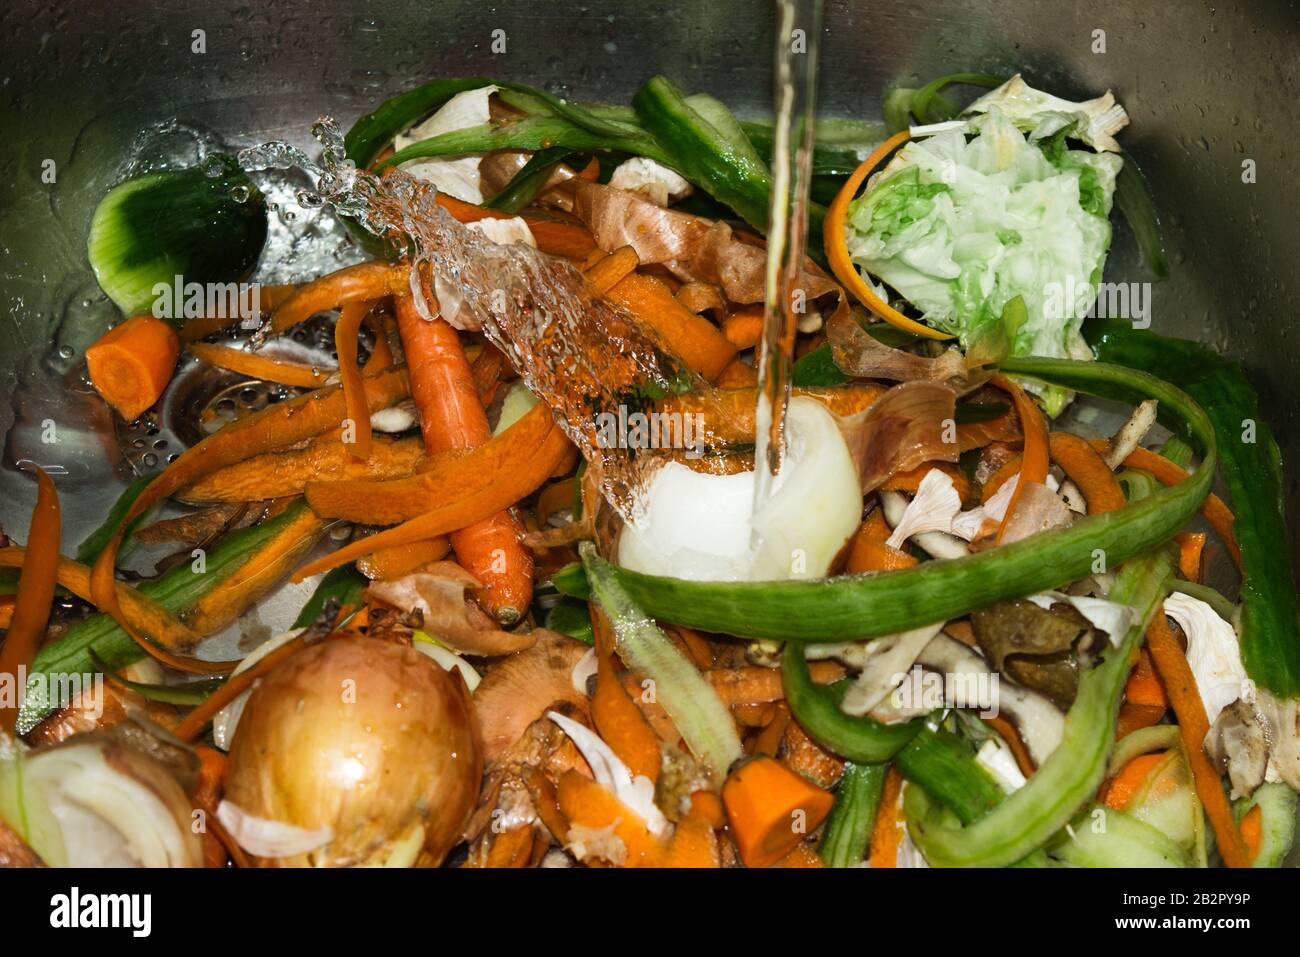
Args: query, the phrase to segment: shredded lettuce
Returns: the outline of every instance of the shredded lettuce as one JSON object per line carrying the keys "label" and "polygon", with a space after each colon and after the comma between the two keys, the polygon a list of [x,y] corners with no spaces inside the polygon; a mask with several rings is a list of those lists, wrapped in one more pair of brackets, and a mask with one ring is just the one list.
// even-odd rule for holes
{"label": "shredded lettuce", "polygon": [[[889,285],[923,313],[923,322],[958,337],[965,348],[1000,333],[1007,335],[1011,354],[1092,359],[1080,332],[1081,322],[1094,301],[1111,238],[1110,212],[1122,159],[1116,155],[1069,148],[1078,120],[1062,126],[1060,111],[1010,116],[992,102],[958,128],[908,142],[849,210],[847,247],[853,260],[873,277]],[[1016,296],[1022,299],[1026,313],[1018,325],[1005,322],[1004,312]],[[1057,413],[1067,397],[1059,390],[1046,394],[1049,413]]]}

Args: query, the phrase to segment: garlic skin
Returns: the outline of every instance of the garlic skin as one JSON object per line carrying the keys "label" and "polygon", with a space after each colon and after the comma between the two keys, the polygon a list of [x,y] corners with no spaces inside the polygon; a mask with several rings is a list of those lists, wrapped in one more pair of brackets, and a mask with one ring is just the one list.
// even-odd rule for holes
{"label": "garlic skin", "polygon": [[650,202],[662,207],[692,195],[693,185],[678,173],[654,161],[641,157],[632,157],[619,165],[614,171],[609,182],[609,186],[638,194]]}
{"label": "garlic skin", "polygon": [[1218,615],[1210,605],[1202,600],[1174,591],[1164,601],[1164,613],[1176,621],[1187,637],[1187,658],[1211,726],[1225,708],[1243,696],[1243,691],[1249,687],[1236,633],[1231,624]]}
{"label": "garlic skin", "polygon": [[[394,138],[394,149],[399,151],[419,141],[445,133],[487,124],[491,118],[489,100],[499,87],[489,85],[456,94],[428,119]],[[419,179],[433,183],[438,190],[463,201],[479,205],[484,202],[479,167],[481,158],[477,155],[462,157],[425,157],[402,164],[402,170]]]}
{"label": "garlic skin", "polygon": [[645,573],[697,580],[754,581],[822,577],[860,522],[862,494],[855,465],[833,415],[815,400],[796,396],[788,405],[786,423],[787,445],[784,463],[767,501],[755,514],[753,507],[755,474],[751,471],[722,476],[698,473],[675,461],[663,465],[651,480],[638,521],[625,527],[618,545],[618,564]]}

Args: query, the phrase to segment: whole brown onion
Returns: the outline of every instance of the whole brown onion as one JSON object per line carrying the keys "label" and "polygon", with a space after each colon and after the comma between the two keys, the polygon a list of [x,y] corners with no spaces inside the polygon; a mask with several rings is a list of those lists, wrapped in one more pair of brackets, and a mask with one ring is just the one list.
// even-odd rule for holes
{"label": "whole brown onion", "polygon": [[260,866],[342,866],[394,863],[395,858],[435,867],[453,846],[477,798],[483,767],[477,726],[464,684],[415,649],[391,642],[358,637],[327,639],[298,653],[261,680],[247,702],[231,746],[224,798],[247,814],[307,830],[329,827],[333,837],[321,847],[293,856],[256,859]]}

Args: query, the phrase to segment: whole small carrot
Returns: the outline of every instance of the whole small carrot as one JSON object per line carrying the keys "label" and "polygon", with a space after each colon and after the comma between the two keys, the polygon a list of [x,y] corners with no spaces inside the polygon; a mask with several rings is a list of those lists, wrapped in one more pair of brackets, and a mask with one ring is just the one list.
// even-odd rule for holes
{"label": "whole small carrot", "polygon": [[[490,439],[490,432],[473,373],[456,330],[442,319],[425,320],[409,296],[396,299],[397,322],[407,360],[412,396],[418,410],[426,449],[431,453],[476,447]],[[449,537],[459,562],[483,584],[474,597],[502,623],[513,624],[525,614],[532,598],[533,557],[521,542],[522,524],[505,509],[484,520],[452,533]]]}

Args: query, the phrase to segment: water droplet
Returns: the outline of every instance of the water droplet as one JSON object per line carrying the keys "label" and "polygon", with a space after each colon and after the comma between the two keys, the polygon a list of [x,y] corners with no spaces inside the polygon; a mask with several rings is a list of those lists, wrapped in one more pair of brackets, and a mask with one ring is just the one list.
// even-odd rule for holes
{"label": "water droplet", "polygon": [[250,192],[247,186],[241,185],[235,185],[230,191],[229,196],[237,203],[245,203],[249,198]]}

